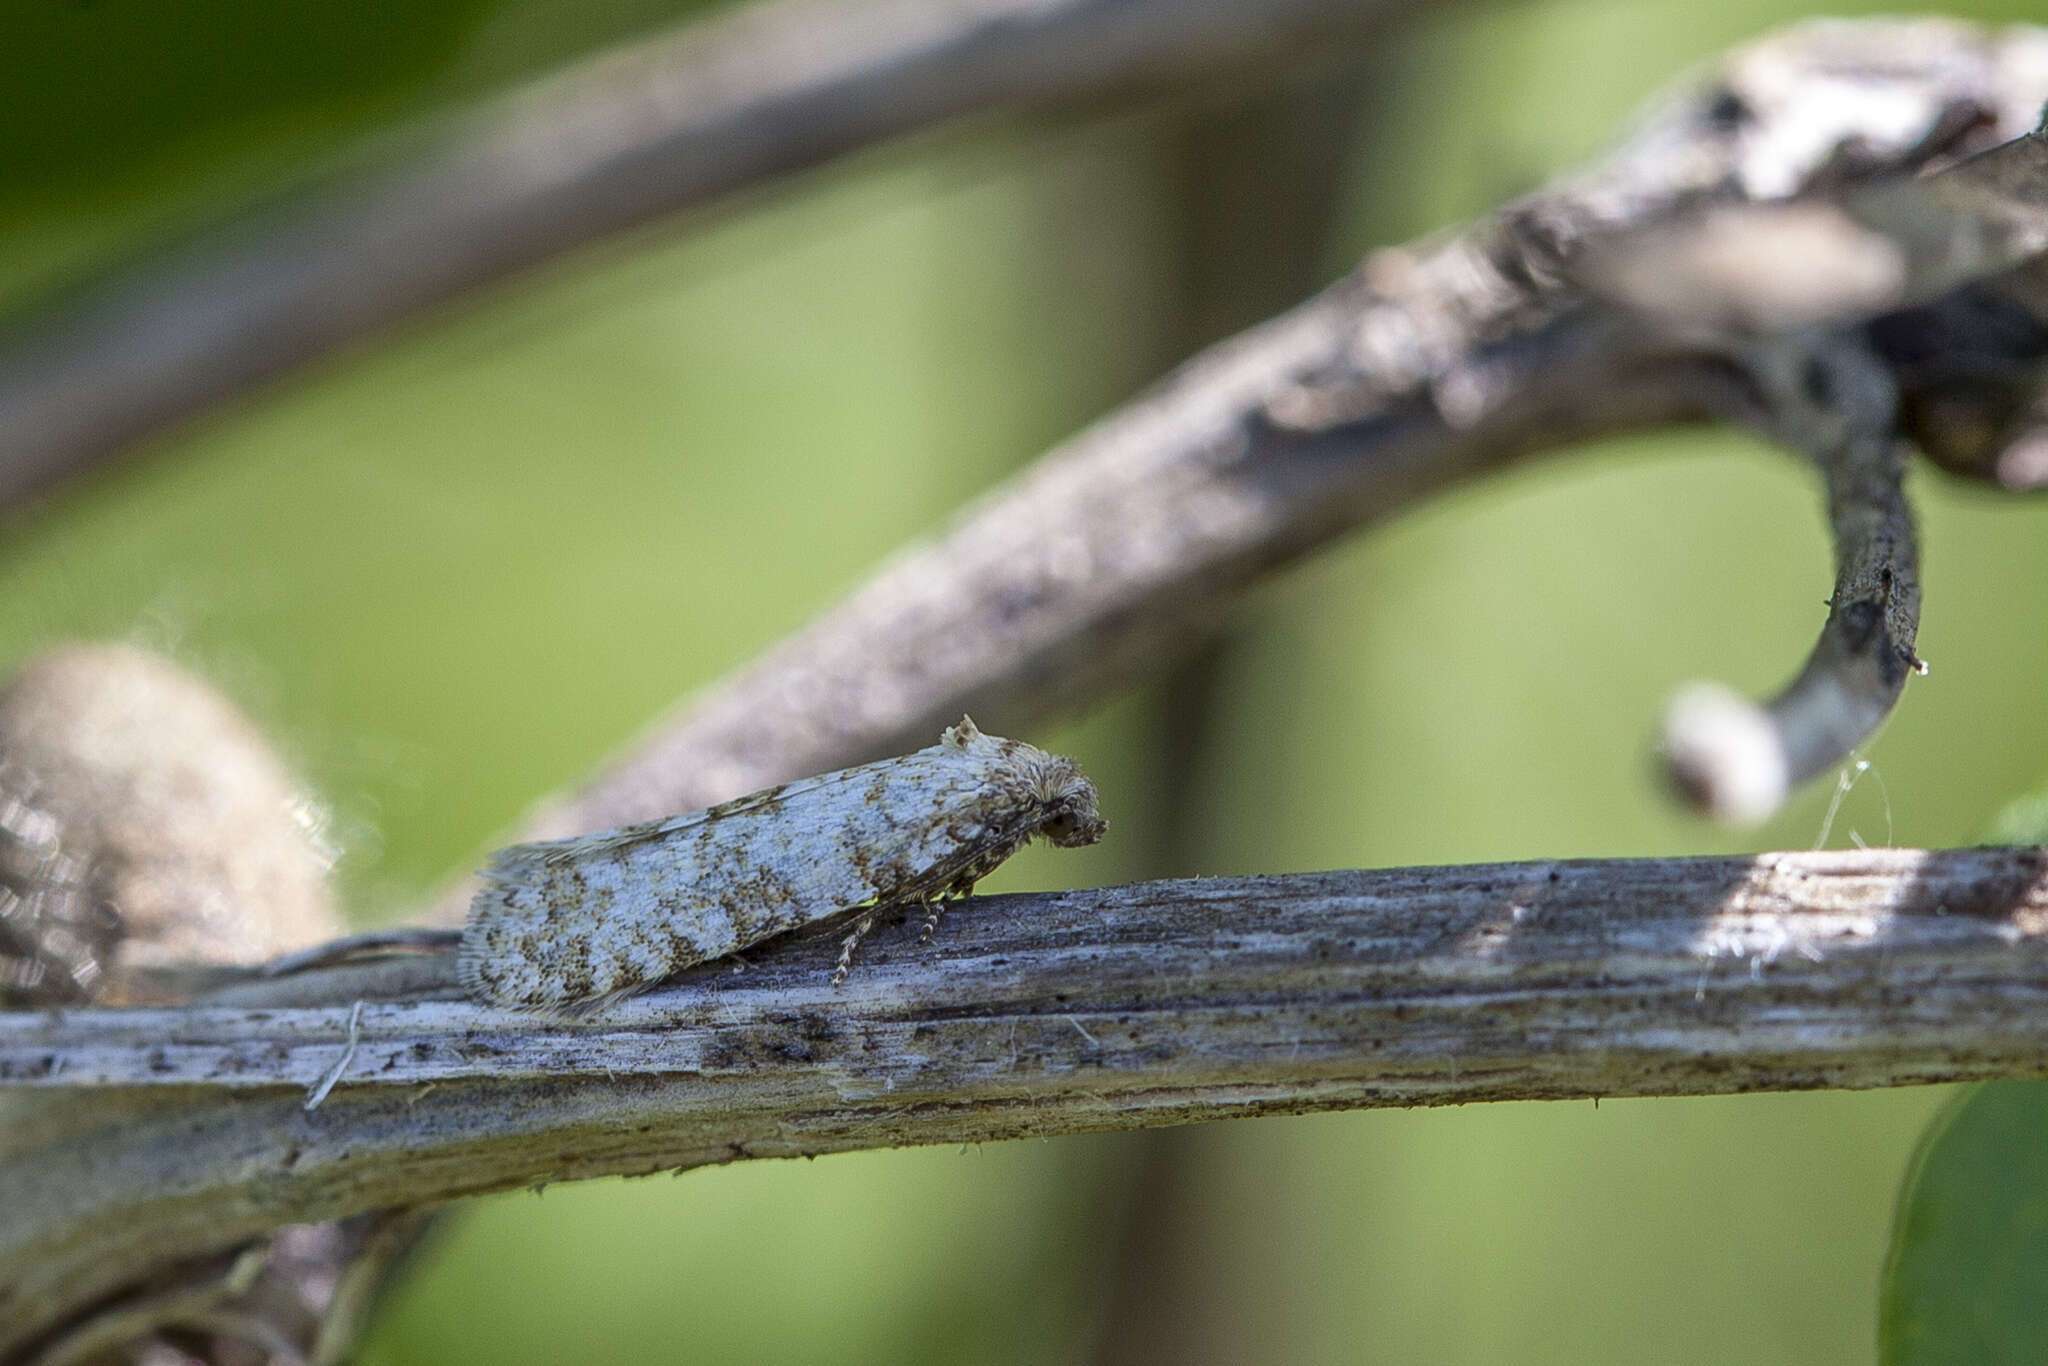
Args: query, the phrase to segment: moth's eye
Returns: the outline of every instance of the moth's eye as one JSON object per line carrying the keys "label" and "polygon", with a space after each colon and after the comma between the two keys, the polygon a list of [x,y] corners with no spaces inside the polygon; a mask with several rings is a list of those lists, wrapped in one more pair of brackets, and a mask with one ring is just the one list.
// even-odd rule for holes
{"label": "moth's eye", "polygon": [[1044,824],[1043,832],[1055,842],[1069,838],[1075,833],[1077,828],[1075,816],[1071,811],[1062,811]]}

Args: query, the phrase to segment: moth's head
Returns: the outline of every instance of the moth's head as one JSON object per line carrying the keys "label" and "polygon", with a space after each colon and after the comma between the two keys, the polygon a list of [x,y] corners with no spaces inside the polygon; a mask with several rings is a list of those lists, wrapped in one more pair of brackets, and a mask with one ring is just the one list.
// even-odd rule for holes
{"label": "moth's head", "polygon": [[1108,825],[1100,813],[1096,789],[1071,760],[1049,755],[1050,760],[1041,770],[1035,785],[1040,813],[1038,832],[1058,847],[1076,847],[1094,844],[1101,839]]}

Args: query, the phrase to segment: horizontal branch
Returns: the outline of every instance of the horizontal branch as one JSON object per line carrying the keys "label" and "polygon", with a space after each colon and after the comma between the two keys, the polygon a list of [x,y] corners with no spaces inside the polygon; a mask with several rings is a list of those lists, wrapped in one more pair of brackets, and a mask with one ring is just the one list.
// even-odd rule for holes
{"label": "horizontal branch", "polygon": [[[840,1150],[1129,1128],[1253,1114],[1477,1101],[1879,1086],[2048,1073],[2048,852],[1880,850],[1713,859],[1556,862],[1170,882],[969,901],[926,948],[909,925],[880,933],[844,988],[829,987],[833,926],[770,948],[744,969],[713,963],[585,1024],[563,1025],[461,1001],[445,954],[407,957],[242,985],[220,1003],[177,1011],[87,1010],[0,1015],[0,1076],[80,1105],[119,1103],[118,1124],[51,1123],[61,1135],[0,1165],[0,1351],[17,1347],[153,1264],[155,1248],[224,1249],[275,1226],[550,1181]],[[306,1100],[347,1059],[321,1105]]]}

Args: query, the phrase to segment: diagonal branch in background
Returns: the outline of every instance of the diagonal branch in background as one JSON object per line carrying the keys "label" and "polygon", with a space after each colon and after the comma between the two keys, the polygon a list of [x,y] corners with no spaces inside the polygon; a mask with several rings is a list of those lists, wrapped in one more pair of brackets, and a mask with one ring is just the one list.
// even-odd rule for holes
{"label": "diagonal branch in background", "polygon": [[[1716,206],[1858,188],[2023,136],[2048,98],[2048,31],[1918,21],[1801,27],[1733,54],[1714,75],[1667,103],[1608,161],[1443,242],[1372,256],[1355,274],[1293,311],[1211,350],[965,513],[936,542],[904,551],[837,608],[697,698],[581,792],[535,814],[523,838],[584,832],[708,804],[763,785],[915,747],[965,708],[1019,734],[1143,676],[1202,636],[1244,590],[1287,561],[1438,489],[1515,457],[1580,439],[1726,412],[1733,380],[1726,327],[1690,337],[1656,321],[1637,297],[1606,303],[1571,281],[1581,258]],[[1959,238],[1937,237],[1945,250],[1911,256],[1939,263],[1877,282],[1837,272],[1835,287],[1806,300],[1810,318],[1899,308],[1956,279]],[[2010,266],[2015,235],[1984,234],[1984,268]],[[456,890],[439,904],[438,919],[457,918],[465,897]]]}
{"label": "diagonal branch in background", "polygon": [[[1627,310],[1589,306],[1565,269],[1582,247],[1716,203],[1773,199],[1895,175],[2019,135],[2048,94],[2048,33],[1923,22],[1808,26],[1752,46],[1661,111],[1608,162],[1441,244],[1381,254],[1317,300],[1192,362],[1163,387],[1074,441],[966,517],[936,546],[901,557],[841,608],[707,695],[628,760],[527,827],[527,836],[584,831],[708,803],[764,784],[918,745],[966,707],[1016,730],[1105,694],[1199,638],[1244,589],[1284,562],[1480,469],[1565,442],[1700,415],[1725,361],[1700,347],[1645,342]],[[744,156],[777,100],[873,93],[876,70],[921,69],[958,94],[951,66],[1012,57],[1018,99],[1046,72],[1019,55],[1078,42],[1092,60],[1077,71],[1111,83],[1257,49],[1267,6],[1168,6],[1076,0],[1012,15],[1014,0],[889,9],[891,29],[836,5],[744,12],[718,33],[693,33],[511,102],[449,155],[467,166],[484,144],[528,150],[482,162],[552,174],[497,187],[534,212],[521,187],[605,207],[588,182],[667,146],[685,162],[740,165],[719,187],[748,182],[783,164]],[[68,419],[94,411],[87,392],[144,402],[151,389],[106,356],[26,380],[15,393]],[[102,341],[149,349],[152,335],[197,344],[194,323],[227,305],[209,292],[191,318],[167,312],[154,328],[115,308]],[[2013,255],[2012,235],[1985,234],[1977,244],[1940,237],[1951,279]],[[371,294],[359,272],[342,271],[347,286],[293,326],[330,325]],[[460,257],[461,235],[410,220],[399,241]],[[780,61],[799,73],[789,88],[703,81],[704,71],[774,73]],[[266,364],[286,361],[295,347],[239,324],[228,331]],[[344,253],[394,234],[337,230],[331,220],[307,238]],[[1323,5],[1275,4],[1296,39],[1329,21]],[[291,288],[333,291],[333,279],[305,261],[278,274]],[[883,103],[908,125],[942,112],[892,93]],[[654,123],[605,123],[638,90]],[[192,278],[236,298],[236,273],[204,271]],[[831,16],[860,28],[863,41],[831,42]],[[0,421],[0,432],[34,434],[36,422]],[[2003,223],[2009,194],[1979,218]],[[692,98],[654,99],[676,81]],[[384,267],[409,258],[377,249]]]}
{"label": "diagonal branch in background", "polygon": [[773,0],[616,51],[494,102],[277,204],[255,209],[16,324],[0,350],[0,509],[125,446],[454,297],[580,247],[843,153],[976,110],[1063,105],[1323,59],[1416,7],[1414,0],[836,0]]}
{"label": "diagonal branch in background", "polygon": [[[444,954],[245,985],[201,1007],[0,1015],[0,1074],[16,1086],[126,1105],[119,1123],[73,1127],[0,1163],[0,1353],[18,1349],[154,1265],[166,1246],[192,1256],[222,1252],[270,1228],[535,1183],[850,1149],[1129,1128],[1265,1113],[1496,1100],[1871,1087],[2048,1073],[2048,852],[1882,850],[1719,859],[1574,861],[1170,882],[970,901],[935,946],[917,946],[914,925],[883,932],[843,989],[828,986],[834,927],[780,944],[745,968],[712,963],[586,1024],[565,1026],[454,1000],[452,961]],[[346,1073],[318,1110],[305,1110],[306,1093],[352,1050]]]}

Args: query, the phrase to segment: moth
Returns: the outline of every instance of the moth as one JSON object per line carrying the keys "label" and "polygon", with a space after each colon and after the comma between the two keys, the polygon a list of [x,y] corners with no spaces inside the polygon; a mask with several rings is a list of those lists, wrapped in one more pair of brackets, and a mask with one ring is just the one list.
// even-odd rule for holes
{"label": "moth", "polygon": [[853,916],[831,980],[843,982],[857,947],[884,910],[908,906],[925,910],[924,940],[929,941],[948,899],[960,897],[1034,837],[1065,847],[1093,844],[1106,832],[1095,787],[1072,760],[1015,740],[986,735],[965,716],[930,749],[772,787],[710,808],[588,836],[512,846],[493,855],[470,909],[459,952],[459,978],[469,995],[491,1005],[556,1014],[585,1014],[651,986],[683,968],[734,953],[785,931],[842,914]]}

